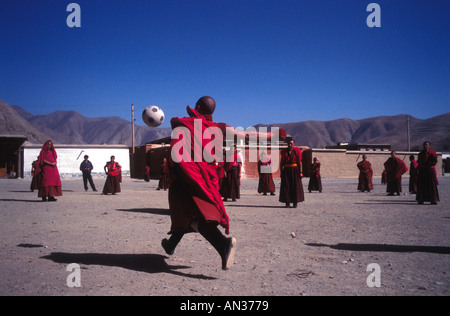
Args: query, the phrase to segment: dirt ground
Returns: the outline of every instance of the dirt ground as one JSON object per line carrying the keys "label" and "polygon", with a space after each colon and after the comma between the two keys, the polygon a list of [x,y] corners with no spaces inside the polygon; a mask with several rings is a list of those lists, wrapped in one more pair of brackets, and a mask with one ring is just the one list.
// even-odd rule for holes
{"label": "dirt ground", "polygon": [[[182,241],[173,256],[165,255],[160,243],[170,228],[167,191],[156,191],[157,183],[126,179],[122,185],[122,193],[115,196],[103,196],[92,191],[84,192],[81,180],[63,180],[63,196],[56,202],[41,203],[36,194],[28,191],[29,180],[0,180],[0,295],[7,296],[37,295],[98,296],[120,295],[235,296],[410,295],[450,295],[450,197],[450,178],[441,178],[439,186],[441,201],[437,206],[416,204],[412,195],[387,197],[384,186],[376,179],[375,190],[370,193],[357,192],[357,179],[323,179],[324,193],[305,193],[306,201],[297,209],[286,209],[278,200],[278,196],[261,196],[256,192],[257,180],[244,180],[242,184],[242,198],[236,202],[225,202],[231,221],[231,233],[237,240],[236,262],[230,270],[222,272],[219,255],[199,234],[189,234]],[[80,287],[68,287],[68,280],[80,280]],[[66,269],[71,263],[77,264],[81,270]],[[368,287],[375,280],[381,280],[380,287]],[[96,179],[97,188],[103,187],[103,179]],[[376,264],[380,271],[368,269],[369,264]],[[72,272],[78,272],[79,279],[72,279]],[[407,191],[407,177],[403,189]],[[302,185],[307,186],[307,178]]]}

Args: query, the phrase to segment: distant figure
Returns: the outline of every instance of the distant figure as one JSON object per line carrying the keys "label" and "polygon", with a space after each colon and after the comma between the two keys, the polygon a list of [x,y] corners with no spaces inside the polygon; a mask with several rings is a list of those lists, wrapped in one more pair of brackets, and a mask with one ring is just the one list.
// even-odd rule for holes
{"label": "distant figure", "polygon": [[358,190],[362,192],[366,191],[369,192],[374,189],[373,182],[373,170],[371,164],[367,159],[367,155],[363,155],[363,160],[357,164],[357,166],[360,172],[359,177]]}
{"label": "distant figure", "polygon": [[402,191],[402,176],[408,169],[405,163],[400,159],[396,157],[396,152],[392,150],[391,156],[384,164],[386,172],[387,190],[388,195],[393,196],[395,192],[398,196]]}
{"label": "distant figure", "polygon": [[94,168],[92,164],[89,160],[89,156],[85,154],[84,159],[84,160],[80,165],[80,170],[82,171],[83,177],[83,182],[85,191],[88,191],[88,184],[87,186],[88,180],[92,190],[95,192],[97,192],[95,185],[92,178],[91,173],[93,169]]}
{"label": "distant figure", "polygon": [[223,156],[223,161],[220,162],[216,161],[215,163],[216,169],[216,173],[218,177],[218,185],[219,191],[222,186],[223,182],[223,180],[225,177],[224,165],[225,163],[226,157],[225,159],[226,154],[224,149]]}
{"label": "distant figure", "polygon": [[260,157],[260,159],[258,162],[258,172],[259,176],[258,193],[261,193],[266,196],[269,192],[271,196],[275,195],[275,185],[273,180],[272,169],[271,165],[272,163],[271,159],[267,156],[265,152],[263,152]]}
{"label": "distant figure", "polygon": [[417,186],[418,168],[418,164],[416,160],[414,155],[411,155],[410,158],[410,173],[409,188],[409,192],[412,194],[416,194],[417,192]]}
{"label": "distant figure", "polygon": [[41,171],[39,165],[39,155],[36,160],[32,162],[32,170],[31,168],[32,181],[30,187],[30,191],[33,192],[39,189],[39,185],[41,181]]}
{"label": "distant figure", "polygon": [[431,202],[431,204],[436,205],[440,201],[439,198],[438,186],[439,182],[437,176],[436,170],[436,166],[438,159],[437,155],[435,151],[430,149],[430,142],[426,141],[423,145],[423,150],[419,153],[418,160],[418,169],[417,192],[416,199],[420,205],[425,203],[423,202]]}
{"label": "distant figure", "polygon": [[298,208],[298,203],[304,201],[304,192],[302,184],[302,179],[303,175],[302,170],[302,153],[300,149],[296,147],[293,139],[288,140],[288,148],[281,151],[281,159],[280,163],[281,171],[281,184],[279,201],[286,204],[287,209],[289,207],[291,202],[294,208]]}
{"label": "distant figure", "polygon": [[52,141],[48,140],[43,146],[39,156],[38,163],[39,168],[41,171],[41,181],[40,181],[38,197],[41,197],[43,202],[49,201],[52,202],[57,201],[54,196],[62,196],[62,186],[60,176],[57,165],[57,155]]}
{"label": "distant figure", "polygon": [[322,191],[322,185],[320,169],[321,169],[321,164],[316,157],[314,157],[313,162],[313,164],[311,164],[311,174],[308,187],[309,193],[313,191],[319,191],[320,194]]}
{"label": "distant figure", "polygon": [[162,190],[160,189],[166,190],[169,188],[170,184],[169,163],[167,159],[168,158],[164,158],[161,167],[161,173],[159,182],[157,190]]}
{"label": "distant figure", "polygon": [[122,168],[120,164],[115,161],[115,156],[111,156],[110,161],[105,164],[104,168],[106,175],[107,173],[107,177],[103,190],[103,194],[106,195],[110,193],[114,195],[121,192],[120,181],[121,183],[121,170]]}
{"label": "distant figure", "polygon": [[224,171],[226,175],[223,180],[220,192],[223,198],[223,201],[227,201],[228,198],[231,198],[233,202],[240,198],[241,171],[242,163],[239,159],[236,146],[234,146],[234,152],[232,161],[226,161],[224,164]]}

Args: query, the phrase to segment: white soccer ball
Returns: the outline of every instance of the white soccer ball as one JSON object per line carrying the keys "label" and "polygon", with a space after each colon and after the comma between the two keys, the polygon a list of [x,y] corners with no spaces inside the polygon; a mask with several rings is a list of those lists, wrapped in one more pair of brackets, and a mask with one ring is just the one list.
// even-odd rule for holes
{"label": "white soccer ball", "polygon": [[142,114],[142,118],[143,120],[148,126],[153,127],[157,127],[161,125],[164,121],[164,113],[159,106],[147,106],[149,107],[145,108]]}

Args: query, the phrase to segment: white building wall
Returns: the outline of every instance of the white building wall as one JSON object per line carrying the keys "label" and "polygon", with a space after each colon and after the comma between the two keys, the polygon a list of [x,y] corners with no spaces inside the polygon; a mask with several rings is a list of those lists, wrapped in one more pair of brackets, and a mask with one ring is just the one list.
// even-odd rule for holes
{"label": "white building wall", "polygon": [[[128,147],[123,147],[103,145],[95,146],[89,145],[83,146],[55,145],[55,148],[58,155],[58,169],[62,178],[66,178],[81,177],[80,165],[83,161],[85,155],[88,155],[90,160],[94,167],[92,175],[105,176],[104,167],[106,162],[110,161],[110,157],[113,155],[117,158],[114,160],[122,166],[122,175],[126,177],[130,175],[130,157]],[[34,146],[32,147],[24,147],[23,154],[24,178],[30,178],[31,176],[32,162],[36,160],[41,150],[41,147],[38,148]]]}

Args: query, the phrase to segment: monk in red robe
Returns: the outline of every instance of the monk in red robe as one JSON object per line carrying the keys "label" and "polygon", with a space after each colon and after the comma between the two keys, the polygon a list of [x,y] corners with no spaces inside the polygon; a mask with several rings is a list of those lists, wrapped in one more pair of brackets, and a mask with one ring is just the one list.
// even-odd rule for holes
{"label": "monk in red robe", "polygon": [[32,176],[32,181],[30,187],[31,192],[34,192],[34,190],[39,190],[39,185],[41,181],[41,171],[39,167],[39,157],[37,157],[37,160],[33,161],[32,164],[31,174]]}
{"label": "monk in red robe", "polygon": [[414,155],[411,155],[410,158],[410,173],[409,188],[409,192],[412,194],[416,194],[417,192],[417,186],[418,168],[418,164],[416,160],[415,159]]}
{"label": "monk in red robe", "polygon": [[294,208],[298,208],[298,203],[304,201],[304,192],[302,184],[302,179],[303,175],[302,170],[302,151],[297,147],[295,147],[295,143],[293,139],[288,140],[288,148],[281,150],[281,157],[280,165],[281,171],[281,184],[279,201],[286,204],[287,209],[292,202]]}
{"label": "monk in red robe", "polygon": [[440,201],[439,198],[438,186],[439,182],[437,176],[436,170],[436,166],[438,159],[437,155],[435,151],[430,149],[430,142],[426,141],[423,145],[423,150],[419,153],[418,160],[418,169],[417,192],[416,199],[420,205],[425,203],[423,202],[431,202],[431,204],[436,205]]}
{"label": "monk in red robe", "polygon": [[240,198],[240,194],[241,174],[242,163],[239,158],[236,146],[234,146],[234,150],[233,157],[231,161],[225,161],[223,169],[226,175],[222,182],[220,189],[221,196],[223,197],[223,201],[227,201],[228,198],[231,198],[233,202]]}
{"label": "monk in red robe", "polygon": [[263,152],[258,163],[259,184],[258,185],[258,193],[261,193],[266,196],[269,192],[271,196],[275,195],[275,191],[276,191],[272,173],[272,166],[271,168],[272,160],[265,154],[267,153]]}
{"label": "monk in red robe", "polygon": [[170,186],[170,180],[169,182],[170,174],[169,163],[167,159],[168,158],[164,158],[161,167],[161,172],[157,190],[162,190],[160,189],[167,190]]}
{"label": "monk in red robe", "polygon": [[[172,224],[170,234],[170,239],[163,239],[162,245],[167,254],[172,255],[176,247],[186,233],[197,231],[214,247],[221,257],[222,261],[222,269],[228,270],[234,262],[234,255],[237,239],[225,237],[218,228],[218,224],[224,228],[229,235],[229,219],[218,188],[218,179],[215,162],[208,162],[203,159],[194,159],[194,152],[188,153],[183,152],[184,156],[177,156],[177,162],[173,159],[175,147],[179,142],[183,142],[183,150],[200,145],[202,150],[212,140],[201,140],[195,139],[195,120],[201,123],[201,132],[203,136],[204,129],[218,127],[224,132],[226,127],[213,122],[212,116],[216,105],[214,100],[210,97],[202,97],[197,101],[195,109],[187,108],[189,117],[181,118],[175,118],[171,120],[172,129],[180,128],[187,132],[190,136],[182,134],[180,138],[171,140],[172,154],[171,183],[169,191],[169,205]],[[181,153],[174,154],[181,155]]]}
{"label": "monk in red robe", "polygon": [[385,169],[386,173],[387,191],[391,197],[395,192],[398,196],[402,190],[402,175],[408,171],[406,164],[400,159],[396,156],[396,152],[392,150],[391,156],[384,164]]}
{"label": "monk in red robe", "polygon": [[371,164],[367,159],[367,155],[363,155],[363,160],[357,164],[358,169],[360,170],[358,188],[359,191],[364,192],[366,189],[369,193],[374,188],[373,183],[373,170]]}
{"label": "monk in red robe", "polygon": [[[212,245],[219,254],[222,260],[222,269],[226,270],[230,268],[234,261],[234,256],[236,245],[236,239],[225,237],[218,228],[219,225],[224,228],[227,236],[230,232],[230,222],[219,191],[216,162],[221,161],[211,149],[211,153],[215,160],[210,161],[201,154],[216,139],[204,137],[205,131],[215,129],[225,135],[227,128],[226,124],[213,122],[212,115],[215,109],[216,104],[213,98],[206,96],[198,100],[194,110],[187,106],[188,117],[171,119],[171,124],[175,134],[179,133],[178,138],[174,135],[171,144],[171,183],[169,191],[169,209],[172,223],[170,233],[170,239],[162,239],[162,246],[167,254],[172,255],[176,247],[186,233],[193,232],[198,232]],[[220,147],[219,155],[223,155],[222,141]],[[200,133],[201,139],[194,137]],[[199,151],[202,157],[197,157]],[[191,152],[186,152],[189,147]]]}
{"label": "monk in red robe", "polygon": [[110,161],[105,164],[104,168],[106,175],[107,173],[107,177],[103,190],[102,194],[106,195],[110,192],[113,196],[114,195],[121,192],[120,182],[122,181],[121,176],[122,178],[122,171],[121,173],[122,168],[120,164],[119,163],[115,161],[115,156],[111,156]]}
{"label": "monk in red robe", "polygon": [[57,155],[52,141],[48,140],[43,146],[39,156],[38,163],[39,168],[41,171],[41,177],[39,186],[38,197],[41,197],[43,202],[47,201],[56,201],[55,196],[62,196],[62,186],[60,176],[57,165]]}
{"label": "monk in red robe", "polygon": [[308,186],[308,190],[310,194],[313,191],[319,191],[320,194],[322,191],[322,185],[320,169],[321,169],[321,164],[318,159],[314,156],[313,163],[312,165],[311,163],[311,174]]}

